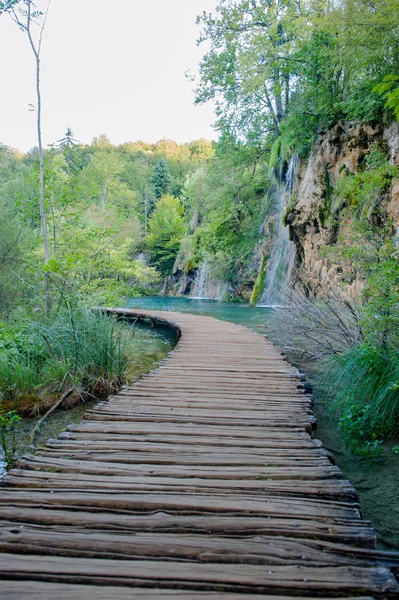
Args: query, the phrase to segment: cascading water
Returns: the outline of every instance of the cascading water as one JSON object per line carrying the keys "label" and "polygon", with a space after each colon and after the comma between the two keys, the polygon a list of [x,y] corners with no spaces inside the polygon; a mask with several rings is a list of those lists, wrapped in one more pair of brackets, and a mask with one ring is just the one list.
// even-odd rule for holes
{"label": "cascading water", "polygon": [[205,293],[205,283],[207,276],[208,267],[206,261],[199,266],[195,279],[192,285],[190,297],[194,298],[202,299],[206,298]]}
{"label": "cascading water", "polygon": [[197,270],[195,279],[191,287],[190,296],[193,299],[201,299],[218,300],[224,297],[227,290],[227,286],[228,285],[214,279],[208,262],[202,262]]}
{"label": "cascading water", "polygon": [[283,292],[286,285],[289,280],[293,266],[295,257],[295,245],[289,239],[289,232],[288,227],[283,225],[283,217],[284,213],[293,193],[296,177],[298,165],[298,159],[297,155],[293,155],[289,163],[285,176],[281,175],[279,179],[276,183],[276,188],[274,193],[275,201],[275,222],[272,249],[267,264],[267,272],[265,286],[263,293],[259,301],[258,306],[274,306],[282,303],[283,299]]}

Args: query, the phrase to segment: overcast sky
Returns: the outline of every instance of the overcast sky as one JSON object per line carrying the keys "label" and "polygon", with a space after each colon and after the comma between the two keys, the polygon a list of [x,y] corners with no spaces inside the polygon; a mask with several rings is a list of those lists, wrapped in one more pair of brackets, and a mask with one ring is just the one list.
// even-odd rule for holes
{"label": "overcast sky", "polygon": [[[95,136],[105,132],[114,144],[141,139],[150,143],[167,137],[181,143],[202,137],[215,140],[216,135],[212,128],[214,117],[212,105],[194,106],[193,84],[185,77],[186,71],[198,73],[198,63],[204,50],[196,46],[199,29],[195,22],[196,15],[204,10],[213,11],[217,0],[120,0],[113,2],[102,0],[52,0],[43,42],[42,55],[43,135],[45,145],[63,137],[68,126],[72,128],[75,138],[87,144]],[[28,103],[36,104],[34,61],[27,38],[6,15],[0,16],[0,142],[25,151],[36,145],[35,112],[28,112]],[[43,6],[43,0],[38,0],[38,5]]]}

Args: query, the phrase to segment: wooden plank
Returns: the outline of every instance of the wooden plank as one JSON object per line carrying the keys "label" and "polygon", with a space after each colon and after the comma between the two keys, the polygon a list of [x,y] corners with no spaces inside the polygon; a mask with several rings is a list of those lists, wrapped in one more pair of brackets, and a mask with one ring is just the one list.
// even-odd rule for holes
{"label": "wooden plank", "polygon": [[[23,506],[60,506],[87,507],[94,508],[99,505],[102,510],[141,511],[151,512],[162,510],[171,512],[221,514],[240,516],[241,515],[255,515],[288,517],[301,516],[308,518],[333,518],[354,520],[359,518],[359,512],[357,503],[308,498],[290,497],[282,495],[266,495],[256,496],[252,494],[221,494],[215,490],[209,494],[182,493],[138,492],[134,494],[107,490],[102,493],[97,491],[66,491],[61,489],[45,490],[34,488],[30,490],[9,488],[4,487],[0,497],[0,506],[7,506],[11,504]],[[359,528],[363,522],[359,520]]]}
{"label": "wooden plank", "polygon": [[15,529],[28,524],[43,525],[55,525],[62,528],[81,527],[88,530],[99,531],[117,531],[135,535],[139,532],[156,533],[160,538],[167,533],[194,534],[213,536],[245,537],[262,535],[275,537],[280,536],[297,539],[325,541],[365,548],[369,551],[376,547],[375,533],[369,523],[356,520],[341,520],[330,517],[315,517],[311,519],[303,517],[243,516],[210,515],[169,512],[165,509],[155,513],[137,513],[127,514],[120,510],[104,508],[97,505],[84,507],[78,506],[64,507],[55,503],[53,508],[44,504],[40,505],[40,509],[26,505],[13,507],[0,507],[0,517],[8,521],[10,518],[16,525]]}
{"label": "wooden plank", "polygon": [[[195,534],[165,533],[161,536],[157,533],[137,532],[133,535],[126,531],[112,532],[91,530],[87,527],[69,527],[67,532],[57,526],[45,526],[26,525],[22,528],[15,527],[15,523],[4,521],[0,524],[0,551],[11,553],[39,554],[69,556],[81,556],[112,559],[145,557],[190,560],[209,562],[246,564],[324,566],[340,565],[344,553],[347,565],[360,566],[364,564],[365,551],[348,546],[306,539],[275,537],[258,535],[247,537],[221,537]],[[399,566],[399,559],[390,559],[377,551],[366,555],[373,566]]]}
{"label": "wooden plank", "polygon": [[45,580],[49,578],[54,581],[98,584],[129,583],[140,587],[144,582],[151,583],[155,587],[162,585],[172,588],[206,590],[211,586],[214,591],[224,591],[257,592],[268,593],[273,592],[290,594],[323,591],[364,594],[365,587],[373,593],[384,594],[399,594],[399,587],[392,573],[387,569],[380,567],[367,568],[346,566],[316,568],[303,566],[273,565],[273,569],[265,569],[263,565],[219,564],[137,560],[133,561],[77,558],[69,557],[67,561],[62,557],[44,557],[32,555],[19,556],[2,554],[0,564],[0,577],[9,579],[10,575]]}
{"label": "wooden plank", "polygon": [[[192,423],[177,424],[157,423],[156,434],[179,435],[213,437],[217,436],[226,437],[257,439],[261,436],[268,439],[273,438],[283,438],[289,440],[299,440],[308,439],[307,434],[303,432],[300,425],[296,429],[288,427],[286,431],[276,431],[268,424],[262,422],[256,427],[252,427],[236,426],[232,429],[230,425],[223,426],[210,424],[205,427],[198,428],[196,424]],[[79,424],[72,424],[67,427],[67,432],[80,433],[87,433],[144,435],[153,433],[154,429],[153,424],[144,422],[139,424],[129,422],[97,421],[88,421],[84,420]]]}
{"label": "wooden plank", "polygon": [[60,440],[49,440],[43,450],[65,450],[65,454],[74,451],[86,452],[101,449],[108,453],[113,451],[126,452],[136,451],[143,454],[143,460],[146,454],[159,453],[176,453],[179,457],[183,457],[190,453],[205,458],[209,455],[216,454],[222,457],[226,456],[261,457],[267,461],[268,457],[278,455],[293,458],[309,458],[325,456],[324,449],[320,447],[317,440],[309,440],[309,444],[301,446],[297,444],[292,447],[285,443],[271,444],[265,447],[254,447],[246,448],[241,446],[234,449],[219,444],[215,445],[207,444],[205,448],[201,445],[188,448],[185,443],[147,443],[142,440],[136,442],[122,441],[118,438],[112,440],[84,438],[75,439],[69,434],[60,436]]}
{"label": "wooden plank", "polygon": [[[166,589],[154,589],[131,587],[120,587],[52,583],[40,581],[24,581],[2,580],[1,584],[2,600],[54,600],[71,600],[71,596],[83,600],[165,600],[176,600],[243,600],[242,594],[213,592],[186,591]],[[245,600],[281,600],[281,596],[258,594],[245,594]],[[373,596],[356,596],[356,598],[345,596],[345,600],[373,600]],[[298,600],[293,596],[283,596],[287,600]],[[302,600],[310,600],[310,596],[301,596]],[[343,600],[336,595],[333,600]],[[324,600],[332,600],[327,598]]]}
{"label": "wooden plank", "polygon": [[58,459],[44,457],[28,456],[18,462],[18,470],[14,468],[13,475],[17,475],[22,469],[43,471],[48,472],[53,471],[59,473],[74,473],[117,476],[143,476],[156,477],[160,476],[169,477],[190,477],[194,475],[212,479],[253,479],[257,477],[271,478],[275,477],[289,479],[334,478],[343,479],[342,474],[338,467],[334,467],[327,461],[326,466],[308,466],[305,470],[299,466],[295,468],[276,465],[272,464],[255,467],[215,466],[211,469],[207,466],[179,465],[159,465],[155,466],[151,463],[145,464],[120,464],[116,466],[107,462]]}

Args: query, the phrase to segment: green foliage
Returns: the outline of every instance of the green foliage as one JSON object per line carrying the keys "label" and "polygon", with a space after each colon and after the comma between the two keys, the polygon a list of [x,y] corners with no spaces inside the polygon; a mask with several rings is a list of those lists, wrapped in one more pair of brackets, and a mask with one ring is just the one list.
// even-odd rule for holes
{"label": "green foliage", "polygon": [[12,468],[16,461],[16,438],[18,431],[21,418],[16,411],[0,412],[0,444],[8,470]]}
{"label": "green foliage", "polygon": [[183,237],[185,232],[185,226],[183,216],[183,207],[178,199],[170,195],[164,195],[158,202],[152,214],[149,222],[148,233],[146,240],[146,245],[155,264],[160,271],[165,275],[171,272]]}
{"label": "green foliage", "polygon": [[280,166],[287,162],[291,150],[293,146],[294,142],[291,132],[283,131],[280,136],[275,139],[272,145],[270,150],[269,161],[269,177],[271,175],[276,166],[280,163]]}
{"label": "green foliage", "polygon": [[124,193],[129,196],[131,191],[124,187],[118,178],[123,169],[123,163],[119,156],[114,152],[102,149],[97,151],[91,156],[90,163],[82,171],[80,177],[80,190],[83,196],[90,200],[95,200],[101,206],[105,206],[109,199],[110,195],[119,195]]}
{"label": "green foliage", "polygon": [[1,1],[0,2],[0,15],[3,13],[11,11],[14,8],[20,3],[21,3],[21,0],[3,0]]}
{"label": "green foliage", "polygon": [[265,168],[263,152],[259,147],[235,143],[231,137],[225,137],[216,146],[215,158],[208,166],[203,166],[187,180],[183,190],[183,200],[192,238],[190,263],[196,265],[206,262],[216,279],[234,284],[248,281],[248,286],[252,286],[257,276],[251,265],[255,248],[259,245],[262,224],[270,207],[266,195]]}
{"label": "green foliage", "polygon": [[385,107],[392,109],[393,112],[397,120],[399,121],[399,75],[388,75],[384,77],[383,82],[377,85],[373,89],[373,91],[377,92],[383,96],[386,100]]}
{"label": "green foliage", "polygon": [[280,152],[282,139],[281,135],[275,139],[271,148],[269,162],[269,172],[270,174],[278,162],[280,156]]}
{"label": "green foliage", "polygon": [[74,140],[72,132],[69,128],[65,137],[53,148],[45,152],[44,190],[45,207],[48,217],[48,235],[50,242],[50,259],[44,267],[40,239],[40,215],[37,204],[38,154],[36,150],[26,155],[22,155],[5,146],[0,146],[0,309],[7,314],[22,301],[26,309],[41,308],[46,275],[50,277],[52,303],[56,307],[63,295],[76,294],[87,304],[120,303],[124,297],[159,291],[160,274],[155,267],[135,258],[143,251],[150,213],[154,208],[153,175],[157,165],[163,165],[167,187],[180,190],[185,179],[213,157],[213,145],[204,139],[181,145],[166,139],[151,145],[140,142],[114,147],[104,134],[96,138],[90,146],[81,145]]}
{"label": "green foliage", "polygon": [[259,300],[263,292],[265,284],[266,278],[266,266],[268,258],[263,255],[259,272],[256,280],[253,289],[250,300],[250,305],[255,306]]}
{"label": "green foliage", "polygon": [[[329,127],[340,119],[371,121],[382,118],[383,99],[373,90],[383,77],[397,69],[398,51],[396,32],[399,22],[398,0],[381,0],[371,10],[367,0],[351,0],[341,3],[331,3],[326,0],[310,1],[304,5],[290,0],[276,5],[259,1],[239,0],[235,2],[219,0],[214,14],[205,13],[197,20],[204,27],[199,42],[207,41],[210,47],[202,60],[197,91],[197,102],[205,102],[212,98],[216,103],[219,130],[252,143],[267,140],[270,145],[285,131],[289,131],[296,151],[303,155],[309,153],[317,132]],[[383,81],[378,90],[390,95],[387,105],[394,110],[397,102],[397,79],[391,75]],[[271,165],[275,164],[276,150],[274,146]]]}
{"label": "green foliage", "polygon": [[364,343],[328,360],[325,366],[325,381],[334,381],[334,396],[332,405],[340,415],[339,427],[348,446],[352,450],[367,442],[374,442],[396,431],[399,424],[399,382],[398,351],[392,348],[384,352],[381,347]]}
{"label": "green foliage", "polygon": [[24,269],[20,267],[20,262],[24,256],[21,247],[21,243],[22,227],[7,206],[3,206],[0,200],[0,312],[3,314],[9,312],[14,304],[18,301],[19,294],[22,292],[23,287],[21,283],[14,273],[22,273]]}
{"label": "green foliage", "polygon": [[343,175],[338,190],[353,212],[357,215],[369,219],[373,214],[377,215],[380,203],[392,184],[393,179],[399,176],[399,168],[387,162],[380,150],[374,149],[365,159],[367,169],[357,175]]}
{"label": "green foliage", "polygon": [[164,158],[161,158],[158,162],[155,167],[153,178],[153,186],[155,198],[159,199],[167,194],[171,192],[171,176],[166,162]]}
{"label": "green foliage", "polygon": [[73,133],[70,127],[68,127],[64,137],[57,141],[57,148],[60,150],[67,148],[71,148],[77,145],[78,141],[73,137]]}
{"label": "green foliage", "polygon": [[338,423],[338,429],[340,432],[344,443],[347,449],[355,455],[367,458],[374,458],[380,456],[383,450],[383,440],[379,439],[381,436],[381,432],[370,429],[369,416],[369,406],[367,405],[362,407],[356,404],[351,403],[349,408],[345,410]]}

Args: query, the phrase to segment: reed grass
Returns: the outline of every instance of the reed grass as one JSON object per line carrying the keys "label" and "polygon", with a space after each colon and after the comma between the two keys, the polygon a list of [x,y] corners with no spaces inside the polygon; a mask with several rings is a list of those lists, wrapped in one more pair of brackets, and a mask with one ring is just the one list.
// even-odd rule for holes
{"label": "reed grass", "polygon": [[124,353],[125,342],[121,327],[114,318],[75,304],[68,304],[55,315],[34,320],[30,319],[21,323],[18,333],[15,337],[15,343],[8,346],[0,356],[0,397],[3,404],[7,401],[7,406],[18,409],[18,402],[24,397],[30,396],[38,402],[45,395],[61,393],[65,389],[72,387],[81,392],[86,392],[96,395],[96,389],[102,386],[108,389],[117,388],[123,381],[126,362]]}
{"label": "reed grass", "polygon": [[[363,437],[373,435],[381,437],[396,435],[399,424],[399,351],[392,348],[382,352],[380,347],[375,347],[364,343],[350,349],[339,355],[332,356],[324,360],[321,366],[319,380],[329,397],[331,408],[341,416],[341,429],[347,416],[350,415],[353,422],[358,421],[359,429]],[[331,381],[335,382],[331,393]]]}

